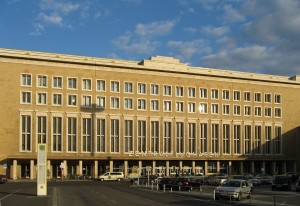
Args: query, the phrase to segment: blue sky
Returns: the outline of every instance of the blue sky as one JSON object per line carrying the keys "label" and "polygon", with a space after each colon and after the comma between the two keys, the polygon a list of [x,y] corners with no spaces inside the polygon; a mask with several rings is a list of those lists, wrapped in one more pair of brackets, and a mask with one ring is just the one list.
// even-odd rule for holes
{"label": "blue sky", "polygon": [[140,61],[156,55],[171,56],[178,58],[183,62],[196,67],[203,67],[288,76],[300,74],[300,1],[296,0],[0,0],[0,48],[7,48],[100,57]]}

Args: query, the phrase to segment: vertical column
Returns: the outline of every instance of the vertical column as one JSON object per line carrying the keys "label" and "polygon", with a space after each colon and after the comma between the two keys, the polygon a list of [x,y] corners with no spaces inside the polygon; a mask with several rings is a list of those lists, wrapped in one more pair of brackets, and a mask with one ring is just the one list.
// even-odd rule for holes
{"label": "vertical column", "polygon": [[282,171],[283,169],[282,173],[286,173],[286,164],[287,166],[286,161],[283,161],[282,164]]}
{"label": "vertical column", "polygon": [[251,174],[255,174],[255,162],[253,161],[251,161]]}
{"label": "vertical column", "polygon": [[166,168],[165,175],[167,176],[171,175],[169,173],[169,161],[166,161]]}
{"label": "vertical column", "polygon": [[52,178],[51,167],[51,160],[47,160],[47,178],[50,179]]}
{"label": "vertical column", "polygon": [[96,159],[94,162],[94,179],[98,179],[98,162]]}
{"label": "vertical column", "polygon": [[276,174],[277,170],[276,172],[276,161],[272,161],[272,169],[273,175]]}
{"label": "vertical column", "polygon": [[194,160],[193,162],[192,160],[192,173],[195,174],[195,165],[196,165]]}
{"label": "vertical column", "polygon": [[124,160],[124,177],[127,178],[128,176],[128,161],[126,160]]}
{"label": "vertical column", "polygon": [[217,173],[220,173],[220,161],[217,161]]}
{"label": "vertical column", "polygon": [[182,174],[183,173],[183,169],[182,162],[180,159],[179,164],[179,169],[178,174]]}
{"label": "vertical column", "polygon": [[113,172],[114,164],[113,165],[113,160],[110,160],[109,162],[110,166],[109,170],[111,171],[109,172]]}
{"label": "vertical column", "polygon": [[[142,161],[141,160],[138,162],[139,166],[139,174],[137,175],[141,176],[142,172],[142,168],[143,170],[142,165]],[[145,175],[144,173],[143,175]]]}
{"label": "vertical column", "polygon": [[16,180],[17,178],[17,160],[13,160],[13,180]]}
{"label": "vertical column", "polygon": [[152,175],[156,175],[156,162],[154,159],[152,162]]}
{"label": "vertical column", "polygon": [[82,160],[79,160],[79,166],[77,174],[81,176],[82,174]]}
{"label": "vertical column", "polygon": [[231,175],[232,173],[232,161],[230,161],[229,160],[228,165],[227,171],[228,175]]}
{"label": "vertical column", "polygon": [[34,168],[35,170],[34,166],[35,168],[34,164],[34,160],[30,160],[30,178],[31,180],[34,179],[35,175],[35,171]]}
{"label": "vertical column", "polygon": [[63,175],[66,176],[68,175],[68,169],[67,160],[64,160],[63,163],[64,167],[63,165]]}
{"label": "vertical column", "polygon": [[208,163],[209,162],[205,161],[205,165],[204,168],[205,166],[204,171],[205,169],[204,175],[207,175],[208,173]]}
{"label": "vertical column", "polygon": [[240,162],[240,169],[239,167],[240,171],[240,174],[243,174],[244,173],[244,169],[242,168],[244,168],[242,159]]}
{"label": "vertical column", "polygon": [[266,167],[265,169],[266,165],[265,167],[265,161],[262,161],[261,170],[262,174],[265,174]]}

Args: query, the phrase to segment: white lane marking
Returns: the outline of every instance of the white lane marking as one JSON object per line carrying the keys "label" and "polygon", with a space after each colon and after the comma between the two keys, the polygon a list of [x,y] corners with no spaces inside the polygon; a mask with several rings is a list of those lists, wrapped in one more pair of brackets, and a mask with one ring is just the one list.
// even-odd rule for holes
{"label": "white lane marking", "polygon": [[57,191],[55,186],[53,189],[52,205],[53,206],[57,206],[58,204]]}
{"label": "white lane marking", "polygon": [[21,190],[19,189],[17,190],[12,193],[7,195],[0,199],[0,201],[16,193],[17,192]]}

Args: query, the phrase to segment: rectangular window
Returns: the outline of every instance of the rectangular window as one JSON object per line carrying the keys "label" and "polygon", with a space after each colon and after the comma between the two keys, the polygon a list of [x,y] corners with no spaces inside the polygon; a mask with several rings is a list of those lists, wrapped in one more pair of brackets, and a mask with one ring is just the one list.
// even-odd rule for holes
{"label": "rectangular window", "polygon": [[207,89],[205,88],[200,88],[199,94],[200,92],[200,98],[203,99],[207,99]]}
{"label": "rectangular window", "polygon": [[142,152],[146,152],[146,121],[140,121],[139,119],[137,127],[138,131],[137,144],[137,151]]}
{"label": "rectangular window", "polygon": [[272,95],[268,93],[269,94],[265,94],[265,103],[271,103],[272,99]]}
{"label": "rectangular window", "polygon": [[171,96],[172,92],[171,90],[171,86],[169,85],[164,85],[163,90],[163,95],[166,96]]}
{"label": "rectangular window", "polygon": [[241,125],[234,125],[234,138],[233,136],[234,140],[234,154],[241,154]]}
{"label": "rectangular window", "polygon": [[32,136],[31,129],[31,116],[27,115],[21,115],[21,139],[21,151],[31,151],[31,134]]}
{"label": "rectangular window", "polygon": [[282,117],[281,108],[274,108],[275,116],[276,117],[280,117],[281,118]]}
{"label": "rectangular window", "polygon": [[254,107],[255,112],[255,116],[260,117],[262,116],[262,108],[260,107]]}
{"label": "rectangular window", "polygon": [[151,136],[150,147],[150,151],[154,153],[159,153],[159,122],[157,121],[151,121]]}
{"label": "rectangular window", "polygon": [[125,120],[124,125],[125,128],[124,131],[125,129],[124,133],[125,131],[124,138],[124,152],[128,153],[133,151],[133,121],[131,120]]}
{"label": "rectangular window", "polygon": [[91,79],[83,79],[82,82],[82,90],[85,90],[90,91],[92,87],[91,83],[92,85]]}
{"label": "rectangular window", "polygon": [[96,150],[97,152],[101,152],[102,153],[106,151],[106,120],[104,119],[97,119],[97,123],[96,127],[97,127],[96,135],[97,135],[96,139],[97,143],[96,141],[96,147],[97,145]]}
{"label": "rectangular window", "polygon": [[150,103],[151,103],[151,107],[150,110],[153,111],[158,111],[159,109],[159,101],[157,100],[151,100]]}
{"label": "rectangular window", "polygon": [[31,86],[32,82],[32,78],[30,74],[22,74],[21,77],[21,86]]}
{"label": "rectangular window", "polygon": [[53,79],[53,88],[56,88],[61,89],[62,87],[62,77],[58,77],[54,76]]}
{"label": "rectangular window", "polygon": [[124,92],[127,93],[133,93],[133,83],[129,82],[125,82],[124,85],[125,83],[124,88]]}
{"label": "rectangular window", "polygon": [[46,105],[47,103],[47,93],[37,93],[37,104],[40,105]]}
{"label": "rectangular window", "polygon": [[223,90],[222,93],[222,99],[225,100],[230,100],[230,91],[228,90]]}
{"label": "rectangular window", "polygon": [[255,94],[254,99],[254,101],[257,102],[261,102],[262,100],[261,94],[262,95],[261,93],[255,93],[254,96]]}
{"label": "rectangular window", "polygon": [[255,129],[254,138],[254,154],[261,154],[262,150],[261,152],[262,131],[261,126],[255,126],[254,129]]}
{"label": "rectangular window", "polygon": [[223,124],[223,154],[230,154],[230,124]]}
{"label": "rectangular window", "polygon": [[110,141],[110,146],[111,144],[110,151],[112,153],[118,153],[119,151],[119,120],[113,119],[112,121],[111,119],[111,124]]}
{"label": "rectangular window", "polygon": [[119,82],[117,81],[111,81],[110,91],[113,92],[119,92],[120,90],[119,86]]}
{"label": "rectangular window", "polygon": [[96,90],[99,91],[103,92],[107,89],[106,88],[105,80],[97,80]]}
{"label": "rectangular window", "polygon": [[251,116],[251,106],[244,106],[244,115],[247,116]]}
{"label": "rectangular window", "polygon": [[275,126],[275,132],[274,147],[274,154],[281,154],[281,144],[282,128],[279,126]]}
{"label": "rectangular window", "polygon": [[85,107],[91,107],[91,96],[82,96],[82,106]]}
{"label": "rectangular window", "polygon": [[265,117],[271,117],[272,115],[272,111],[271,107],[265,107]]}
{"label": "rectangular window", "polygon": [[218,106],[220,105],[216,104],[211,104],[211,114],[218,114]]}
{"label": "rectangular window", "polygon": [[138,110],[146,110],[146,99],[138,99]]}
{"label": "rectangular window", "polygon": [[67,136],[68,140],[67,150],[69,152],[76,152],[77,150],[77,118],[75,117],[68,117],[68,128],[67,132],[68,138]]}
{"label": "rectangular window", "polygon": [[195,113],[196,108],[194,107],[196,106],[194,102],[188,102],[188,112],[191,113]]}
{"label": "rectangular window", "polygon": [[215,99],[215,100],[219,99],[219,96],[218,91],[219,93],[218,89],[212,89],[211,92],[211,99]]}
{"label": "rectangular window", "polygon": [[176,153],[184,153],[184,123],[182,122],[177,122],[176,125]]}
{"label": "rectangular window", "polygon": [[47,143],[47,125],[46,116],[38,116],[37,119],[37,143],[43,143],[43,144]]}
{"label": "rectangular window", "polygon": [[251,140],[252,134],[251,129],[252,131],[251,125],[245,125],[244,130],[245,128],[244,135],[245,133],[244,142],[244,153],[247,154],[251,154]]}
{"label": "rectangular window", "polygon": [[156,84],[151,84],[151,95],[158,95],[159,93],[159,86]]}
{"label": "rectangular window", "polygon": [[83,118],[82,121],[82,151],[85,152],[91,152],[92,150],[92,135],[91,137],[92,131],[91,133],[92,129],[91,118]]}
{"label": "rectangular window", "polygon": [[171,102],[172,101],[165,101],[163,102],[164,104],[164,109],[163,107],[164,111],[172,111]]}
{"label": "rectangular window", "polygon": [[31,92],[27,91],[22,91],[21,94],[21,103],[26,104],[31,104]]}
{"label": "rectangular window", "polygon": [[196,96],[196,89],[193,87],[189,87],[188,90],[188,97],[191,98],[195,98]]}
{"label": "rectangular window", "polygon": [[211,152],[214,153],[219,153],[219,125],[217,124],[212,124],[212,128],[211,141]]}
{"label": "rectangular window", "polygon": [[76,106],[77,104],[77,96],[74,94],[68,94],[68,106]]}
{"label": "rectangular window", "polygon": [[62,94],[58,94],[57,93],[53,94],[53,105],[62,105]]}
{"label": "rectangular window", "polygon": [[196,123],[188,123],[188,152],[191,153],[196,153]]}
{"label": "rectangular window", "polygon": [[183,112],[184,108],[184,103],[182,102],[176,102],[176,112]]}
{"label": "rectangular window", "polygon": [[183,97],[184,93],[184,90],[182,86],[176,86],[176,96],[179,97]]}
{"label": "rectangular window", "polygon": [[77,89],[77,79],[75,78],[68,78],[68,89]]}
{"label": "rectangular window", "polygon": [[133,109],[133,99],[131,98],[125,98],[124,101],[124,108],[127,109]]}
{"label": "rectangular window", "polygon": [[110,107],[113,109],[119,109],[119,98],[117,97],[111,97],[111,103]]}
{"label": "rectangular window", "polygon": [[96,101],[96,107],[99,108],[105,108],[106,103],[105,105],[105,103],[106,101],[104,96],[97,96]]}
{"label": "rectangular window", "polygon": [[199,135],[200,145],[199,143],[200,154],[203,154],[207,152],[207,143],[208,131],[208,127],[207,123],[200,123],[200,131]]}
{"label": "rectangular window", "polygon": [[241,99],[241,92],[239,91],[233,91],[233,100],[236,101],[240,101]]}
{"label": "rectangular window", "polygon": [[46,76],[38,75],[37,80],[37,86],[40,87],[47,87],[47,77]]}
{"label": "rectangular window", "polygon": [[272,144],[271,140],[272,134],[272,127],[270,126],[266,126],[265,129],[265,154],[272,154]]}
{"label": "rectangular window", "polygon": [[234,112],[233,110],[234,114],[235,115],[236,115],[240,116],[241,114],[241,106],[239,105],[234,105],[233,108]]}
{"label": "rectangular window", "polygon": [[244,101],[246,102],[250,102],[251,100],[251,93],[249,92],[244,92]]}
{"label": "rectangular window", "polygon": [[163,153],[171,153],[172,150],[171,145],[171,135],[172,133],[171,122],[164,122],[164,131],[163,142],[164,140],[163,145]]}
{"label": "rectangular window", "polygon": [[57,152],[61,152],[62,150],[62,117],[53,117],[53,122],[52,133],[53,131],[52,140],[52,151]]}
{"label": "rectangular window", "polygon": [[225,104],[227,105],[223,105],[223,112],[222,110],[223,115],[229,115],[230,113],[230,105]]}
{"label": "rectangular window", "polygon": [[275,104],[280,104],[282,100],[281,97],[281,95],[279,94],[275,94],[274,98],[276,98],[274,100]]}
{"label": "rectangular window", "polygon": [[146,84],[142,83],[138,83],[138,94],[146,94]]}
{"label": "rectangular window", "polygon": [[208,112],[208,108],[207,103],[200,103],[199,106],[199,112],[202,114],[207,114]]}

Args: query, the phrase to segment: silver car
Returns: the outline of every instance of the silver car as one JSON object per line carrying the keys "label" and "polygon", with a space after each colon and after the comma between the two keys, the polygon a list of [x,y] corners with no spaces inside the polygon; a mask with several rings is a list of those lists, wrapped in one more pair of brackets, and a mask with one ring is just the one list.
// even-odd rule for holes
{"label": "silver car", "polygon": [[241,180],[235,179],[233,180],[227,180],[223,182],[220,186],[215,189],[215,199],[218,200],[219,198],[223,198],[240,200],[244,197],[251,198],[251,187],[247,180]]}

